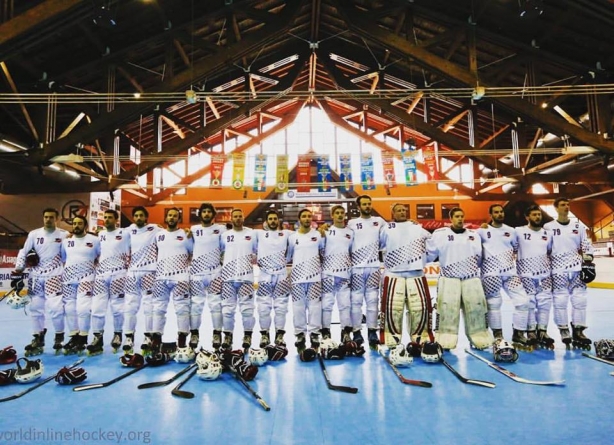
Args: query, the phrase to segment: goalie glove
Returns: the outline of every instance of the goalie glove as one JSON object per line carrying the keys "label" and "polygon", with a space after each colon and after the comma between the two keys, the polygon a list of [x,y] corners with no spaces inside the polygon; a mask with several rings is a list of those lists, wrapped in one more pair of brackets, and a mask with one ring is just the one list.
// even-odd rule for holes
{"label": "goalie glove", "polygon": [[34,249],[32,249],[26,254],[25,261],[26,266],[32,268],[38,266],[40,259],[37,253]]}
{"label": "goalie glove", "polygon": [[76,384],[82,382],[87,379],[87,374],[84,368],[80,367],[76,368],[70,368],[64,367],[55,375],[55,380],[58,384],[63,385],[69,385]]}
{"label": "goalie glove", "polygon": [[18,293],[23,290],[25,286],[24,279],[24,274],[19,272],[13,271],[10,276],[11,280],[10,285],[12,289],[13,289]]}
{"label": "goalie glove", "polygon": [[279,361],[284,359],[288,354],[288,350],[285,346],[277,345],[268,345],[264,348],[268,355],[269,361]]}
{"label": "goalie glove", "polygon": [[595,280],[596,276],[596,273],[595,264],[591,262],[587,262],[585,261],[582,265],[580,276],[581,281],[585,283],[590,283]]}
{"label": "goalie glove", "polygon": [[16,351],[12,346],[8,346],[0,351],[0,364],[9,364],[13,363],[17,361],[17,355]]}
{"label": "goalie glove", "polygon": [[145,363],[144,357],[139,354],[127,354],[120,357],[120,363],[123,365],[121,366],[137,368],[143,366]]}

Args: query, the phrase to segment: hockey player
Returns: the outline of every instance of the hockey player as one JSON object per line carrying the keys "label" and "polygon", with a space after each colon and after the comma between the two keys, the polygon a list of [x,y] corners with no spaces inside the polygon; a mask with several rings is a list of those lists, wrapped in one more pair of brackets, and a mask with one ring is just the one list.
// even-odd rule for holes
{"label": "hockey player", "polygon": [[[568,198],[557,198],[554,202],[554,206],[557,213],[557,219],[545,224],[544,228],[551,231],[553,236],[551,260],[553,287],[554,320],[559,329],[562,341],[568,348],[571,342],[575,347],[590,350],[592,342],[582,333],[586,327],[587,285],[579,278],[583,262],[593,262],[593,249],[587,234],[587,227],[579,221],[573,222],[569,220],[570,203]],[[571,319],[572,335],[570,336],[568,321],[568,304],[571,300],[572,321]]]}
{"label": "hockey player", "polygon": [[554,340],[548,336],[547,330],[552,304],[552,285],[550,257],[552,246],[552,232],[542,227],[542,213],[538,205],[532,205],[525,210],[524,214],[528,225],[515,228],[518,240],[517,263],[517,271],[524,288],[530,299],[527,336],[530,343],[537,344],[543,348],[554,349]]}
{"label": "hockey player", "polygon": [[286,267],[286,253],[290,231],[281,229],[279,215],[275,210],[268,210],[266,214],[266,230],[257,230],[258,257],[257,262],[260,270],[256,295],[261,337],[259,347],[264,348],[270,344],[271,310],[275,311],[274,321],[275,329],[275,344],[285,346],[284,336],[290,289],[290,284]]}
{"label": "hockey player", "polygon": [[449,213],[452,224],[448,227],[439,229],[434,232],[431,239],[427,241],[428,260],[433,262],[438,256],[440,265],[440,275],[438,283],[437,315],[438,319],[438,329],[436,335],[437,342],[445,349],[453,349],[457,346],[460,311],[462,306],[465,323],[465,332],[471,343],[476,349],[484,349],[492,345],[493,339],[486,325],[486,316],[487,310],[485,297],[480,278],[480,268],[482,257],[482,247],[479,234],[475,231],[464,228],[464,212],[461,208],[455,207]]}
{"label": "hockey player", "polygon": [[384,263],[385,271],[381,298],[382,302],[381,306],[384,319],[383,329],[380,333],[381,343],[391,348],[402,342],[403,326],[403,315],[406,305],[408,331],[414,343],[420,344],[421,340],[432,341],[431,299],[424,271],[427,261],[426,241],[431,238],[431,234],[417,224],[408,221],[406,206],[398,203],[392,206],[393,221],[385,225],[380,232],[380,247],[384,254]]}
{"label": "hockey player", "polygon": [[177,320],[178,333],[177,348],[187,350],[187,336],[189,332],[190,322],[189,266],[194,244],[193,237],[178,227],[180,214],[178,208],[172,208],[167,211],[165,221],[168,228],[159,231],[156,237],[157,253],[156,275],[154,284],[153,303],[152,356],[161,352],[162,338],[166,322],[166,316],[170,299],[172,298]]}
{"label": "hockey player", "polygon": [[[55,332],[54,349],[61,349],[64,338],[64,311],[61,280],[63,265],[61,258],[61,241],[68,236],[68,232],[57,228],[56,224],[59,214],[57,210],[52,208],[47,208],[42,211],[44,227],[30,231],[23,247],[19,252],[16,263],[16,268],[13,273],[13,277],[21,277],[26,267],[30,267],[30,272],[28,278],[28,294],[31,298],[30,309],[33,331],[33,341],[25,347],[25,356],[41,355],[45,344],[44,339],[46,331],[45,326],[45,306],[47,301],[47,308],[51,317]],[[27,256],[38,258],[37,264],[29,263]]]}
{"label": "hockey player", "polygon": [[331,339],[331,334],[330,330],[333,308],[336,299],[339,314],[339,318],[342,329],[342,335],[341,340],[344,344],[351,340],[350,335],[353,330],[350,312],[351,303],[350,298],[351,257],[350,252],[351,246],[354,239],[354,232],[346,227],[345,220],[346,213],[344,206],[336,205],[331,208],[331,216],[334,224],[326,230],[323,230],[325,238],[325,248],[322,260],[322,339]]}
{"label": "hockey player", "polygon": [[512,343],[516,348],[524,350],[531,350],[533,346],[529,344],[526,336],[528,317],[529,299],[517,274],[514,253],[518,245],[518,241],[515,230],[504,223],[505,214],[503,207],[499,204],[492,204],[489,209],[491,221],[487,227],[478,229],[483,249],[483,261],[481,267],[482,281],[488,309],[488,323],[495,339],[503,339],[501,308],[502,304],[502,289],[511,298],[514,306]]}
{"label": "hockey player", "polygon": [[199,333],[205,303],[207,299],[211,317],[213,330],[212,343],[214,349],[218,349],[222,344],[221,336],[223,325],[221,298],[222,287],[221,268],[221,236],[227,230],[225,225],[215,224],[216,211],[213,205],[209,203],[204,203],[200,205],[199,216],[202,222],[190,228],[194,240],[194,250],[190,268],[190,292],[191,298],[190,321],[190,338],[189,345],[196,350],[199,340]]}
{"label": "hockey player", "polygon": [[367,195],[361,195],[356,200],[360,213],[360,217],[349,221],[347,227],[354,231],[354,238],[351,250],[352,264],[351,287],[351,316],[354,332],[354,341],[360,345],[364,342],[361,331],[362,325],[362,305],[364,300],[366,306],[366,317],[368,332],[368,340],[370,344],[377,344],[378,340],[377,330],[379,309],[378,304],[378,299],[380,280],[379,242],[379,231],[387,223],[380,217],[372,216],[372,199]]}
{"label": "hockey player", "polygon": [[92,342],[87,348],[89,355],[96,355],[103,352],[103,336],[107,310],[110,305],[113,318],[114,335],[111,344],[115,352],[122,346],[122,333],[124,318],[124,304],[126,276],[130,258],[130,234],[129,230],[117,227],[119,215],[116,210],[106,210],[103,215],[105,229],[98,234],[101,250],[95,278],[94,294],[92,302],[92,326],[93,338]]}
{"label": "hockey player", "polygon": [[125,304],[124,325],[125,339],[122,349],[127,354],[132,354],[134,346],[134,337],[137,320],[137,314],[141,306],[143,307],[143,315],[145,320],[144,339],[141,348],[146,355],[151,347],[151,335],[153,327],[152,299],[157,257],[156,235],[162,229],[157,225],[148,223],[149,213],[143,206],[135,206],[132,211],[133,224],[128,227],[130,235],[130,262],[127,274],[125,292]]}
{"label": "hockey player", "polygon": [[70,340],[62,346],[65,354],[79,354],[85,349],[90,328],[92,299],[94,288],[95,266],[100,253],[100,242],[97,236],[86,232],[87,222],[83,216],[74,216],[72,223],[73,230],[72,236],[62,241],[61,253],[64,266],[62,277],[64,305]]}
{"label": "hockey player", "polygon": [[317,230],[311,228],[312,218],[312,212],[307,209],[303,209],[298,212],[299,224],[298,230],[290,235],[287,256],[287,260],[293,263],[290,276],[291,282],[291,291],[293,306],[293,319],[296,339],[295,345],[299,354],[306,349],[306,333],[310,334],[311,347],[315,349],[319,347],[319,335],[322,324],[322,291],[321,280],[322,276],[320,259],[325,247],[325,240]]}
{"label": "hockey player", "polygon": [[232,224],[233,228],[222,235],[221,244],[223,258],[221,276],[223,281],[222,286],[222,306],[224,339],[222,345],[223,350],[232,348],[235,314],[238,303],[243,322],[244,334],[241,346],[247,351],[251,345],[253,329],[255,325],[254,308],[254,282],[253,265],[256,259],[257,249],[257,238],[255,232],[251,229],[243,226],[244,218],[242,209],[233,209],[231,213]]}

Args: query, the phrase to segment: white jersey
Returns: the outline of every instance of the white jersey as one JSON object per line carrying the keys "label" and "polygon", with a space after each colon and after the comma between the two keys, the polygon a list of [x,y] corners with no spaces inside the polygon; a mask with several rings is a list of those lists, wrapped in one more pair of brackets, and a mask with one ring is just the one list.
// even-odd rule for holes
{"label": "white jersey", "polygon": [[353,268],[362,267],[372,268],[379,267],[379,233],[381,229],[387,222],[381,217],[374,217],[364,218],[360,217],[348,221],[347,227],[354,231],[354,239],[351,252],[352,264]]}
{"label": "white jersey", "polygon": [[279,275],[286,274],[286,254],[289,237],[292,232],[288,230],[259,230],[255,231],[257,238],[258,249],[257,250],[257,263],[260,269],[270,275]]}
{"label": "white jersey", "polygon": [[317,230],[312,229],[307,233],[293,232],[290,236],[287,255],[288,261],[292,261],[292,268],[290,277],[293,284],[302,283],[309,283],[321,281],[321,267],[320,256],[323,252],[325,247],[325,240]]}
{"label": "white jersey", "polygon": [[232,229],[225,232],[221,238],[221,244],[223,256],[222,270],[221,274],[223,281],[234,281],[253,282],[254,278],[253,269],[253,261],[257,252],[257,239],[255,231],[244,226],[240,231]]}
{"label": "white jersey", "polygon": [[514,253],[518,245],[518,241],[515,229],[507,225],[503,224],[499,228],[488,225],[488,228],[481,228],[477,230],[482,242],[483,253],[482,272],[482,276],[512,276],[516,275],[516,265],[514,257]]}
{"label": "white jersey", "polygon": [[100,252],[99,263],[96,272],[96,276],[118,276],[126,273],[129,264],[130,256],[130,231],[126,228],[118,228],[112,231],[103,230],[98,235],[100,243]]}
{"label": "white jersey", "polygon": [[380,247],[384,252],[384,265],[387,271],[392,272],[404,272],[422,270],[426,266],[427,258],[426,241],[431,238],[431,234],[420,225],[405,220],[405,222],[391,222],[385,224],[380,233]]}
{"label": "white jersey", "polygon": [[195,276],[208,275],[216,272],[221,269],[221,235],[228,230],[224,225],[214,224],[206,227],[201,224],[190,227],[194,241],[194,248],[193,255],[190,267],[190,274]]}
{"label": "white jersey", "polygon": [[62,240],[68,236],[68,232],[61,229],[56,229],[50,232],[47,231],[43,228],[33,230],[29,233],[23,248],[19,252],[15,267],[20,270],[25,268],[25,261],[27,253],[34,249],[39,257],[39,264],[30,270],[30,275],[42,277],[62,275],[63,269],[63,263],[61,257],[61,246]]}
{"label": "white jersey", "polygon": [[148,224],[140,228],[136,224],[132,224],[128,229],[130,233],[130,245],[131,249],[129,271],[134,272],[151,272],[156,270],[157,252],[157,248],[155,239],[158,232],[163,229],[154,224]]}
{"label": "white jersey", "polygon": [[161,229],[156,236],[157,254],[156,280],[189,281],[189,265],[194,243],[193,239],[186,234],[184,230],[180,229],[172,231]]}
{"label": "white jersey", "polygon": [[480,267],[482,256],[482,249],[480,237],[478,233],[470,229],[466,229],[461,233],[456,233],[451,228],[447,227],[436,230],[432,235],[431,239],[427,241],[428,260],[432,261],[439,256],[440,270],[441,277],[465,279],[471,278],[480,277]]}
{"label": "white jersey", "polygon": [[551,259],[552,274],[560,273],[580,271],[583,263],[582,254],[593,254],[593,249],[590,241],[587,235],[587,227],[579,221],[562,224],[555,220],[548,223],[544,224],[544,228],[551,231],[553,236]]}
{"label": "white jersey", "polygon": [[551,275],[550,253],[552,248],[552,232],[543,228],[535,231],[528,226],[522,226],[515,229],[518,240],[517,263],[517,272],[520,277],[543,278]]}
{"label": "white jersey", "polygon": [[97,236],[87,233],[81,238],[74,236],[70,238],[64,239],[61,245],[61,251],[62,259],[65,263],[62,278],[63,284],[76,284],[82,281],[90,281],[94,279],[96,261],[100,253],[100,242]]}
{"label": "white jersey", "polygon": [[351,246],[354,240],[354,231],[348,228],[340,228],[332,226],[326,231],[325,246],[322,262],[322,270],[323,274],[348,279],[350,278],[352,264],[350,252]]}

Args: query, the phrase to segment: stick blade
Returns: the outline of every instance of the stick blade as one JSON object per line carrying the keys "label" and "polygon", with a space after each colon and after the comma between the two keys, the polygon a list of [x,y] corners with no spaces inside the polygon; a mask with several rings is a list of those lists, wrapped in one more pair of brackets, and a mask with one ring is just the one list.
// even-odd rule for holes
{"label": "stick blade", "polygon": [[162,381],[164,382],[152,382],[141,384],[136,387],[139,389],[145,389],[157,387],[166,386],[166,385],[171,382]]}
{"label": "stick blade", "polygon": [[73,388],[73,391],[77,392],[89,390],[94,389],[101,388],[105,386],[103,383],[97,383],[95,384],[91,384],[79,386]]}
{"label": "stick blade", "polygon": [[194,393],[188,391],[178,390],[174,390],[170,393],[175,396],[186,399],[191,399],[195,397]]}
{"label": "stick blade", "polygon": [[266,402],[262,399],[258,399],[258,403],[263,407],[265,411],[270,411],[271,409]]}
{"label": "stick blade", "polygon": [[479,380],[467,379],[466,383],[471,384],[478,386],[486,387],[491,388],[495,388],[496,386],[497,385],[491,382],[483,381]]}
{"label": "stick blade", "polygon": [[329,385],[329,389],[342,392],[348,393],[355,394],[358,392],[358,388],[345,386],[333,385]]}

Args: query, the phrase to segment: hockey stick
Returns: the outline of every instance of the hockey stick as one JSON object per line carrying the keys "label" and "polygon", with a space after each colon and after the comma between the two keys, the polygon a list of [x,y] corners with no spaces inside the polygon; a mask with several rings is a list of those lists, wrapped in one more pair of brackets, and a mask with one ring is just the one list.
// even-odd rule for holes
{"label": "hockey stick", "polygon": [[[21,397],[47,383],[55,378],[59,372],[55,374],[34,385],[19,393],[5,398],[0,399],[0,402],[10,401]],[[67,368],[71,369],[76,367],[84,361],[84,359],[79,359]]]}
{"label": "hockey stick", "polygon": [[318,353],[318,359],[325,379],[328,387],[331,390],[354,394],[358,392],[358,388],[346,386],[336,385],[332,384],[329,377],[325,366],[324,361],[320,353]]}
{"label": "hockey stick", "polygon": [[144,365],[135,368],[117,377],[106,382],[78,386],[74,388],[73,387],[73,391],[78,392],[82,391],[107,387],[135,373],[139,371],[148,366],[146,362]]}
{"label": "hockey stick", "polygon": [[189,399],[194,398],[194,393],[187,391],[180,390],[181,387],[186,383],[194,376],[198,369],[194,368],[180,383],[174,387],[171,393],[175,396],[182,398]]}
{"label": "hockey stick", "polygon": [[491,388],[495,388],[496,385],[494,383],[486,381],[470,379],[463,376],[450,365],[446,360],[442,358],[441,361],[447,369],[451,371],[460,381],[464,383],[469,384]]}
{"label": "hockey stick", "polygon": [[393,370],[402,383],[405,384],[423,387],[428,388],[432,387],[432,383],[424,381],[407,379],[401,373],[385,354],[383,351],[383,348],[378,348],[378,352],[390,366]]}
{"label": "hockey stick", "polygon": [[553,386],[565,386],[565,380],[555,381],[537,381],[525,379],[506,369],[478,355],[467,349],[465,349],[465,352],[482,361],[492,368],[501,373],[505,375],[511,379],[519,383],[538,385]]}
{"label": "hockey stick", "polygon": [[193,363],[183,369],[170,378],[166,380],[154,382],[145,383],[137,386],[138,389],[145,389],[149,388],[165,386],[169,384],[177,379],[196,366],[197,364]]}
{"label": "hockey stick", "polygon": [[584,356],[600,362],[608,364],[614,366],[614,361],[610,361],[597,356],[586,352],[582,352],[583,357]]}
{"label": "hockey stick", "polygon": [[236,379],[240,381],[243,385],[258,402],[263,408],[266,411],[270,411],[271,408],[269,406],[251,386],[245,380],[232,366],[228,366],[228,367]]}

